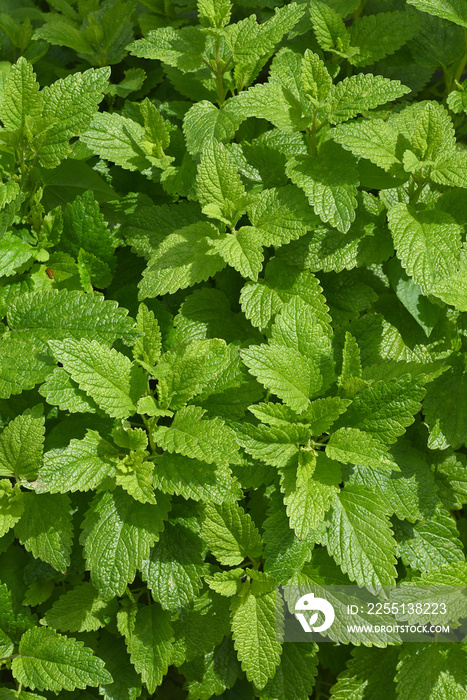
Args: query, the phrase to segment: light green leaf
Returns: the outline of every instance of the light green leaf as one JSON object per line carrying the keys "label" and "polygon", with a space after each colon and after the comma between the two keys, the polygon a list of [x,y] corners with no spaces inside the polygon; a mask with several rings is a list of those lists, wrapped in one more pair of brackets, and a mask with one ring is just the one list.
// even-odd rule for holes
{"label": "light green leaf", "polygon": [[34,36],[35,41],[41,39],[51,44],[70,48],[78,53],[85,54],[92,56],[94,52],[93,47],[91,46],[84,33],[70,23],[58,19],[57,15],[47,15],[47,18],[51,17],[54,20],[45,23],[35,31]]}
{"label": "light green leaf", "polygon": [[7,232],[0,240],[0,277],[9,276],[13,275],[34,258],[34,250],[31,245],[12,233]]}
{"label": "light green leaf", "polygon": [[45,453],[43,463],[35,486],[36,492],[63,493],[96,489],[103,479],[115,474],[115,465],[118,459],[118,450],[93,430],[88,430],[83,440],[73,439],[65,449],[52,450]]}
{"label": "light green leaf", "polygon": [[212,242],[219,238],[219,231],[214,225],[205,221],[200,221],[177,230],[166,237],[151,258],[147,268],[143,271],[143,278],[140,284],[140,294],[143,298],[148,296],[152,297],[177,291],[199,282],[205,281],[225,266],[225,262],[212,246]]}
{"label": "light green leaf", "polygon": [[31,64],[24,57],[20,57],[17,62],[13,65],[7,77],[0,104],[0,117],[6,129],[14,130],[24,126],[28,115],[32,119],[40,117],[42,109],[42,96],[39,92],[39,86]]}
{"label": "light green leaf", "polygon": [[116,595],[122,595],[128,583],[133,582],[137,569],[141,569],[143,561],[148,558],[151,547],[157,539],[159,533],[163,528],[163,523],[169,509],[169,499],[159,494],[157,505],[145,504],[136,501],[118,486],[113,492],[108,491],[97,494],[93,500],[83,523],[83,530],[80,540],[84,547],[84,555],[91,574],[91,579],[103,600],[109,600]]}
{"label": "light green leaf", "polygon": [[451,151],[446,154],[441,156],[436,162],[435,166],[432,170],[430,176],[433,181],[439,184],[454,187],[458,187],[467,188],[467,160],[466,153],[462,151]]}
{"label": "light green leaf", "polygon": [[377,468],[382,469],[392,469],[398,472],[399,468],[391,458],[387,451],[386,446],[375,437],[369,433],[355,428],[341,428],[332,434],[326,447],[326,454],[331,458],[343,463],[348,463]]}
{"label": "light green leaf", "polygon": [[407,0],[408,4],[412,5],[422,12],[426,12],[459,25],[467,28],[467,8],[462,0]]}
{"label": "light green leaf", "polygon": [[233,432],[218,418],[202,420],[206,411],[197,406],[186,406],[178,411],[171,425],[157,427],[153,434],[156,444],[171,453],[175,452],[210,464],[214,463],[222,467],[238,461],[238,446]]}
{"label": "light green leaf", "polygon": [[229,23],[232,5],[231,0],[198,0],[197,4],[198,10],[198,15],[200,23],[205,26],[209,26],[217,28],[221,28]]}
{"label": "light green leaf", "polygon": [[376,165],[385,170],[399,172],[402,166],[402,162],[398,156],[398,133],[391,125],[381,119],[374,118],[370,120],[366,119],[362,121],[353,121],[346,124],[339,124],[333,132],[333,137],[341,146],[355,155],[369,160]]}
{"label": "light green leaf", "polygon": [[226,503],[222,505],[217,505],[206,503],[203,509],[201,536],[213,554],[222,565],[235,566],[243,562],[246,557],[259,558],[262,552],[262,544],[260,535],[251,518],[242,508],[235,503]]}
{"label": "light green leaf", "polygon": [[43,341],[71,338],[94,340],[111,343],[119,337],[129,342],[134,336],[134,320],[128,317],[128,311],[120,306],[114,301],[76,291],[60,290],[46,290],[22,294],[14,299],[8,310],[8,324],[13,331],[12,335],[28,340],[32,338]]}
{"label": "light green leaf", "polygon": [[242,359],[253,376],[294,410],[300,413],[307,409],[311,398],[317,394],[322,386],[322,377],[316,363],[301,355],[299,351],[284,346],[274,341],[270,341],[268,345],[252,346],[241,352]]}
{"label": "light green leaf", "polygon": [[73,381],[68,373],[62,368],[56,368],[47,378],[39,389],[40,395],[44,397],[49,404],[58,406],[63,411],[69,411],[72,413],[95,413],[99,411],[99,408],[93,399],[80,389],[77,383]]}
{"label": "light green leaf", "polygon": [[141,338],[137,338],[133,347],[133,355],[136,360],[140,360],[151,366],[155,364],[160,357],[162,341],[160,328],[157,320],[153,312],[149,310],[145,304],[140,304],[138,311],[136,330],[144,336]]}
{"label": "light green leaf", "polygon": [[300,189],[289,185],[284,187],[263,190],[252,204],[249,213],[252,225],[259,231],[264,245],[273,245],[278,247],[298,238],[316,226],[317,219],[311,211],[305,196]]}
{"label": "light green leaf", "polygon": [[363,486],[347,486],[335,496],[329,517],[329,525],[327,533],[327,549],[344,572],[360,586],[394,585],[396,578],[396,543],[392,536],[389,520],[385,512],[384,504],[376,494]]}
{"label": "light green leaf", "polygon": [[241,491],[238,483],[233,477],[229,468],[211,467],[205,463],[176,454],[163,453],[155,464],[154,473],[154,485],[166,493],[180,495],[187,499],[192,499],[196,501],[211,501],[219,504],[238,500],[241,496]]}
{"label": "light green leaf", "polygon": [[326,141],[316,156],[297,156],[289,160],[286,167],[286,171],[291,180],[304,191],[316,213],[324,222],[328,222],[342,232],[348,231],[355,218],[355,210],[357,206],[357,186],[359,182],[355,159],[333,141]]}
{"label": "light green leaf", "polygon": [[248,226],[244,226],[230,234],[225,234],[218,239],[211,242],[213,247],[225,261],[228,264],[239,272],[243,277],[257,280],[258,275],[262,268],[263,258],[263,241],[259,231],[252,227]]}
{"label": "light green leaf", "polygon": [[37,558],[48,563],[58,571],[64,573],[70,564],[70,556],[73,534],[71,501],[67,495],[25,493],[23,497],[24,507],[24,513],[15,527],[15,533],[21,544]]}
{"label": "light green leaf", "polygon": [[71,690],[112,682],[112,678],[106,670],[102,660],[94,656],[92,650],[84,646],[83,642],[63,636],[48,628],[36,627],[27,631],[22,637],[19,648],[19,656],[12,661],[12,673],[16,680],[29,688],[41,690],[51,690],[57,693],[62,690]]}
{"label": "light green leaf", "polygon": [[333,51],[341,55],[348,48],[350,39],[348,32],[343,20],[332,6],[328,3],[321,2],[317,0],[313,0],[310,7],[310,13],[314,32],[319,45],[323,51]]}
{"label": "light green leaf", "polygon": [[403,85],[397,80],[390,80],[379,75],[358,73],[359,74],[346,78],[333,87],[329,101],[331,112],[330,122],[336,124],[348,120],[367,110],[375,108],[387,102],[395,100],[410,92],[410,88]]}
{"label": "light green leaf", "polygon": [[70,338],[63,341],[50,341],[50,346],[55,356],[79,387],[95,400],[99,407],[111,416],[117,418],[125,418],[135,413],[136,409],[135,405],[139,397],[146,392],[147,382],[142,370],[131,362],[126,356],[95,341],[90,341],[83,339],[79,341]]}
{"label": "light green leaf", "polygon": [[451,700],[463,700],[467,683],[467,654],[462,645],[451,644],[447,645],[434,644],[427,642],[403,647],[401,650],[396,679],[398,698],[409,697],[413,700],[440,700],[445,698]]}
{"label": "light green leaf", "polygon": [[465,561],[464,552],[455,521],[449,512],[441,508],[436,514],[422,522],[418,522],[413,525],[403,521],[395,523],[394,534],[398,544],[398,553],[405,565],[412,568],[423,572],[437,570],[442,566]]}
{"label": "light green leaf", "polygon": [[144,456],[134,453],[126,457],[117,464],[116,473],[116,481],[128,494],[141,503],[156,503],[153,484],[153,473],[154,465],[150,462],[144,460]]}
{"label": "light green leaf", "polygon": [[34,480],[41,463],[45,430],[43,412],[43,407],[39,404],[18,416],[7,425],[0,436],[0,475],[14,475],[19,479]]}
{"label": "light green leaf", "polygon": [[196,184],[198,197],[204,211],[208,214],[235,224],[244,206],[245,190],[238,171],[223,144],[213,139],[205,145],[202,151],[200,164],[198,170]]}
{"label": "light green leaf", "polygon": [[[263,537],[265,545],[264,552],[264,571],[275,579],[278,584],[286,584],[293,575],[300,572],[306,560],[310,559],[311,553],[308,544],[300,540],[290,526],[282,501],[281,493],[275,492],[270,499],[267,516],[263,523]],[[220,582],[217,586],[208,584],[220,593],[219,587]],[[240,577],[244,571],[240,569]],[[237,592],[234,587],[233,593]]]}
{"label": "light green leaf", "polygon": [[[323,519],[330,506],[334,496],[339,490],[339,485],[342,479],[340,465],[321,452],[316,455],[311,470],[311,475],[301,479],[295,464],[286,467],[281,470],[281,489],[284,494],[284,499],[291,528],[295,531],[297,537],[301,539],[305,538],[310,530],[316,528]],[[299,468],[301,459],[305,459],[309,455],[301,453],[299,457]]]}
{"label": "light green leaf", "polygon": [[162,407],[177,410],[181,408],[195,396],[199,394],[210,385],[212,386],[228,365],[230,358],[229,350],[225,342],[217,338],[202,340],[195,340],[165,353],[158,364],[155,375],[159,382],[158,387],[158,395],[159,403]]}
{"label": "light green leaf", "polygon": [[171,616],[169,612],[163,611],[156,603],[139,609],[136,615],[134,623],[127,641],[127,646],[132,663],[144,682],[150,694],[154,693],[156,689],[161,683],[173,659],[173,629],[171,623]]}
{"label": "light green leaf", "polygon": [[102,99],[107,86],[111,68],[100,68],[72,74],[44,88],[41,93],[44,103],[42,117],[50,122],[51,126],[41,140],[39,159],[44,168],[55,168],[60,162],[71,153],[68,139],[78,136],[86,130]]}
{"label": "light green leaf", "polygon": [[97,591],[90,582],[84,582],[60,596],[46,613],[43,619],[48,626],[64,632],[86,632],[95,631],[109,623],[112,617],[116,616],[118,608],[116,600],[106,602],[101,599]]}
{"label": "light green leaf", "polygon": [[[280,664],[281,646],[278,640],[276,627],[281,621],[280,614],[276,607],[276,597],[275,592],[256,594],[254,581],[252,586],[245,590],[243,595],[232,598],[231,617],[232,633],[237,654],[248,679],[253,682],[258,689],[263,688],[270,678],[274,676],[276,667]],[[279,632],[283,631],[279,625]]]}
{"label": "light green leaf", "polygon": [[173,525],[167,524],[157,543],[152,548],[148,559],[143,562],[142,575],[155,599],[159,601],[163,609],[171,611],[178,608],[185,607],[196,597],[202,585],[201,577],[204,571],[202,544],[200,538],[187,527],[182,524]]}
{"label": "light green leaf", "polygon": [[149,153],[141,146],[145,133],[144,128],[135,121],[116,113],[98,113],[93,119],[88,129],[82,134],[81,139],[95,154],[120,166],[131,171],[147,169],[150,165],[147,159]]}
{"label": "light green leaf", "polygon": [[[23,495],[18,485],[13,486],[12,482],[8,479],[0,479],[0,538],[10,531],[13,526],[19,521],[24,511]],[[0,620],[0,630],[1,628],[1,618]]]}
{"label": "light green leaf", "polygon": [[467,440],[467,430],[465,422],[467,418],[467,404],[465,390],[467,383],[465,364],[465,357],[460,355],[453,355],[449,362],[447,369],[442,376],[434,380],[428,387],[423,409],[430,434],[428,445],[432,449],[446,449],[449,445],[458,450]]}
{"label": "light green leaf", "polygon": [[305,92],[312,100],[321,103],[330,93],[332,84],[332,80],[323,62],[318,55],[306,48],[302,62],[302,81]]}
{"label": "light green leaf", "polygon": [[134,42],[128,47],[132,55],[142,58],[157,59],[184,72],[193,72],[202,67],[202,58],[206,40],[206,36],[198,27],[183,27],[175,31],[172,27],[164,27],[149,32],[147,37]]}
{"label": "light green leaf", "polygon": [[221,143],[229,142],[233,137],[243,118],[238,112],[229,110],[229,101],[223,107],[218,108],[210,102],[202,100],[191,107],[187,112],[184,118],[183,127],[188,152],[194,155],[202,152],[207,143],[214,141],[220,144]]}
{"label": "light green leaf", "polygon": [[353,22],[350,28],[350,42],[352,50],[359,49],[349,58],[350,64],[361,67],[373,64],[389,55],[394,54],[416,34],[420,28],[420,19],[414,12],[380,12],[359,17],[357,21]]}
{"label": "light green leaf", "polygon": [[13,394],[19,394],[24,390],[31,389],[38,383],[44,380],[53,370],[53,361],[51,357],[43,353],[39,353],[34,345],[26,341],[5,337],[0,340],[0,398],[8,398]]}
{"label": "light green leaf", "polygon": [[429,210],[416,212],[405,204],[400,203],[391,208],[388,213],[388,219],[398,256],[404,268],[425,293],[436,287],[437,283],[453,275],[457,271],[461,248],[461,232],[460,228],[449,214],[436,210]]}

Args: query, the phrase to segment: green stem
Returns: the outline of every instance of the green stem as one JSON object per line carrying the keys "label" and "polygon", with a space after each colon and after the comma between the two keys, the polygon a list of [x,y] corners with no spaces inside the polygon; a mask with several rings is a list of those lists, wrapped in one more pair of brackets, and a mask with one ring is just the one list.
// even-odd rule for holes
{"label": "green stem", "polygon": [[222,107],[225,99],[224,95],[223,76],[223,68],[221,64],[220,51],[220,41],[219,37],[216,37],[216,42],[215,46],[216,50],[216,72],[215,70],[217,93],[219,106]]}
{"label": "green stem", "polygon": [[367,2],[367,0],[362,0],[362,1],[356,11],[352,14],[352,19],[354,23],[360,16]]}

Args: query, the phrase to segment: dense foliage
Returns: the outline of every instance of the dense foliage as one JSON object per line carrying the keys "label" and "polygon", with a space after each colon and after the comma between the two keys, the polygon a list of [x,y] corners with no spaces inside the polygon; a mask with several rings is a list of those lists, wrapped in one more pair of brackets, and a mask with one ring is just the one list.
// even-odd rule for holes
{"label": "dense foliage", "polygon": [[275,588],[287,583],[380,585],[407,582],[467,584],[467,450],[467,247],[467,179],[466,122],[467,4],[462,0],[320,0],[284,3],[271,0],[115,0],[0,0],[0,284],[0,700],[45,698],[127,700],[138,698],[180,699],[345,700],[459,700],[467,698],[467,644],[389,644],[373,638],[360,645],[281,643],[274,630],[283,612],[275,607]]}

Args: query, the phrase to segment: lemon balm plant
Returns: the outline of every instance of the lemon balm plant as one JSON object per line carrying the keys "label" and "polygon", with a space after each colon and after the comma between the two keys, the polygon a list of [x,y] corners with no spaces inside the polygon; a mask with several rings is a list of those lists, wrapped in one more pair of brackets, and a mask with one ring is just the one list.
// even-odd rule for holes
{"label": "lemon balm plant", "polygon": [[467,185],[466,124],[467,9],[464,0],[337,0],[281,3],[270,0],[186,0],[2,2],[0,15],[0,310],[0,700],[66,698],[205,700],[214,697],[271,700],[466,698],[467,645],[385,644],[367,638],[361,645],[282,642],[278,586],[350,584],[366,587],[404,583],[467,585],[467,452],[466,347],[467,321],[466,192]]}

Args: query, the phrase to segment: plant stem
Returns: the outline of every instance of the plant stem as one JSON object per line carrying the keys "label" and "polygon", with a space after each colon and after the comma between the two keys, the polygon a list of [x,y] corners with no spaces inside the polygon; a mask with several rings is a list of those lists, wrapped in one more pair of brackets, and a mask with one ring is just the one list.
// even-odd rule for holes
{"label": "plant stem", "polygon": [[215,46],[216,50],[216,69],[215,73],[216,77],[216,82],[218,101],[220,108],[223,104],[225,99],[224,95],[223,76],[224,71],[221,64],[220,51],[220,38],[216,36],[216,42]]}

